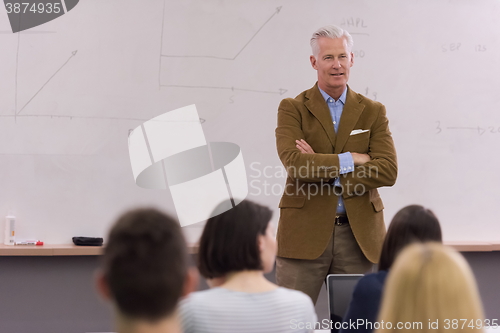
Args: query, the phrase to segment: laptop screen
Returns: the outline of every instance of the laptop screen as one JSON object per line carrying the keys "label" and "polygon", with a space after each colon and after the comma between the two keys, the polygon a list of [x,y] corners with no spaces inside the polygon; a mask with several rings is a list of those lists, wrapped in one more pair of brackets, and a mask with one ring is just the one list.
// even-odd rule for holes
{"label": "laptop screen", "polygon": [[341,322],[347,310],[352,297],[353,290],[359,279],[365,275],[361,274],[331,274],[327,276],[328,301],[330,313],[330,318],[333,322],[332,328],[333,326],[332,332],[339,332],[335,328],[335,322]]}

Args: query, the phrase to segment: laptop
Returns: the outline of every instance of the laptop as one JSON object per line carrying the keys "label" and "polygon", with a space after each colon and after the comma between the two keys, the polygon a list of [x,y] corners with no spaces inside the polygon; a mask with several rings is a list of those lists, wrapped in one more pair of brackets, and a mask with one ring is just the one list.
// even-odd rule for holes
{"label": "laptop", "polygon": [[328,300],[331,323],[332,328],[331,332],[338,332],[339,330],[334,323],[339,322],[338,327],[340,327],[342,320],[345,315],[351,300],[353,291],[359,279],[360,279],[365,275],[361,274],[331,274],[327,276],[327,282]]}

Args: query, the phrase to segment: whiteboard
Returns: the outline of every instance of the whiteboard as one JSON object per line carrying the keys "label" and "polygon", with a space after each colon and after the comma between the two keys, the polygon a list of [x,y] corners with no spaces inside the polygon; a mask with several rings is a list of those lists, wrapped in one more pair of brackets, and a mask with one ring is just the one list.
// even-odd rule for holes
{"label": "whiteboard", "polygon": [[[398,209],[409,204],[421,204],[434,210],[442,223],[445,241],[500,241],[500,195],[495,187],[500,181],[496,152],[500,142],[500,34],[500,2],[496,0],[479,0],[275,1],[225,1],[205,0],[179,1],[85,0],[65,15],[40,26],[13,35],[3,6],[0,12],[0,212],[5,215],[13,208],[17,217],[17,238],[37,238],[49,243],[69,243],[73,235],[103,237],[117,216],[127,209],[144,205],[157,207],[176,215],[169,190],[150,190],[137,187],[133,178],[127,146],[128,132],[146,121],[163,113],[196,103],[207,142],[233,142],[241,147],[249,184],[249,199],[266,204],[273,208],[275,222],[280,214],[277,207],[286,177],[276,153],[274,133],[278,105],[282,98],[293,97],[314,85],[317,76],[309,63],[309,37],[318,27],[328,24],[341,25],[353,34],[355,59],[350,78],[351,89],[383,103],[386,107],[398,154],[399,174],[395,187],[381,190],[387,224]],[[202,223],[183,228],[191,241],[195,240],[202,227]]]}

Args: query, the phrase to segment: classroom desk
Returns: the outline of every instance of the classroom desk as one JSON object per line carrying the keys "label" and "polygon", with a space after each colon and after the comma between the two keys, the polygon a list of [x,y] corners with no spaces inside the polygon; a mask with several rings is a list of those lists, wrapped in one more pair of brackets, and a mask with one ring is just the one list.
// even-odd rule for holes
{"label": "classroom desk", "polygon": [[64,245],[58,245],[48,244],[46,245],[37,246],[27,245],[0,245],[0,256],[89,256],[102,255],[103,247],[99,246],[78,246],[70,244]]}
{"label": "classroom desk", "polygon": [[[91,256],[102,255],[103,251],[103,247],[95,246],[77,246],[70,244],[63,245],[59,244],[58,245],[50,244],[39,246],[23,245],[11,246],[2,244],[0,247],[0,256]],[[461,252],[485,252],[500,251],[500,244],[487,242],[445,242],[445,244],[452,247]],[[188,246],[190,254],[196,254],[198,250],[198,244],[189,244]]]}
{"label": "classroom desk", "polygon": [[[15,245],[13,246],[0,244],[0,256],[98,256],[103,254],[104,247],[100,246],[78,246],[71,244],[48,244],[39,246],[31,245]],[[189,247],[189,254],[195,254],[198,250],[198,244],[191,244]]]}
{"label": "classroom desk", "polygon": [[450,246],[460,252],[485,252],[500,251],[500,243],[486,242],[460,242],[457,241],[453,242],[444,242],[445,245]]}

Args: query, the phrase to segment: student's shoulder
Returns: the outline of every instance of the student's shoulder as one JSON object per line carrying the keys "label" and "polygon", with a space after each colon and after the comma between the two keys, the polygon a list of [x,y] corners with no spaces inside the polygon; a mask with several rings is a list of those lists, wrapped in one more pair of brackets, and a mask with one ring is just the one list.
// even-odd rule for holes
{"label": "student's shoulder", "polygon": [[301,304],[312,305],[312,301],[309,296],[304,293],[300,291],[290,289],[282,287],[278,287],[276,290],[276,295],[284,300],[288,302],[299,304]]}
{"label": "student's shoulder", "polygon": [[276,303],[278,309],[285,310],[289,317],[305,321],[316,322],[317,318],[315,308],[313,303],[310,297],[303,292],[289,289],[283,287],[279,287],[275,293],[280,295],[280,300]]}
{"label": "student's shoulder", "polygon": [[219,296],[223,292],[222,288],[214,288],[205,290],[193,292],[188,295],[181,300],[180,305],[182,307],[188,307],[192,306],[211,302]]}
{"label": "student's shoulder", "polygon": [[362,293],[367,293],[375,289],[381,289],[385,281],[385,276],[386,278],[387,272],[385,271],[379,271],[379,272],[368,274],[362,277],[358,282],[355,288],[355,292]]}

